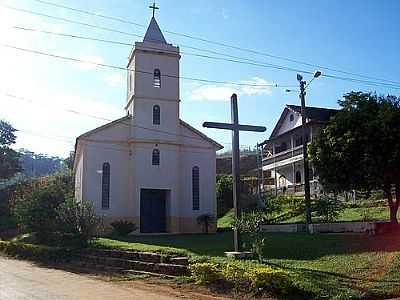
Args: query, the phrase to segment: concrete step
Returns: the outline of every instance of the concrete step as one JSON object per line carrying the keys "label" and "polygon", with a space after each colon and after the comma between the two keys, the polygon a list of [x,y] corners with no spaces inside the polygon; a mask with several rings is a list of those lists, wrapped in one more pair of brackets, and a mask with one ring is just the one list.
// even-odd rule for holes
{"label": "concrete step", "polygon": [[188,261],[186,257],[181,257],[177,256],[154,253],[144,252],[128,251],[109,249],[105,249],[90,248],[82,250],[82,254],[86,255],[107,257],[138,261],[156,263],[170,263],[182,265],[188,265]]}
{"label": "concrete step", "polygon": [[147,262],[135,260],[131,260],[118,258],[108,257],[89,255],[81,255],[81,260],[96,265],[101,265],[110,267],[115,268],[125,269],[155,273],[176,276],[188,275],[189,273],[188,267],[184,265],[167,263],[161,263]]}
{"label": "concrete step", "polygon": [[82,260],[72,260],[69,265],[74,268],[82,269],[91,273],[97,273],[116,274],[124,274],[125,270],[122,268],[112,267],[104,265],[94,263]]}

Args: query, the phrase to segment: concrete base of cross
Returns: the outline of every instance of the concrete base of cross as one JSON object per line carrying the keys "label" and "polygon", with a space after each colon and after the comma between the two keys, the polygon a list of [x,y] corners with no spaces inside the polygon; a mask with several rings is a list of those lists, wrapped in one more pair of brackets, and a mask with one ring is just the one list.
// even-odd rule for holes
{"label": "concrete base of cross", "polygon": [[243,252],[229,251],[230,252],[225,252],[225,254],[228,258],[229,257],[236,259],[248,259],[253,257],[253,253],[252,252],[244,251]]}

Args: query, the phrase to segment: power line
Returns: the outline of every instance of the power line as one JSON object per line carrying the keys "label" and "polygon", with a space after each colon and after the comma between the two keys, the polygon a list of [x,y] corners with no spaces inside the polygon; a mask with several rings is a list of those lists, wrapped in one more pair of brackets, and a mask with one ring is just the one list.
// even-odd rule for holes
{"label": "power line", "polygon": [[[101,63],[97,63],[80,59],[58,55],[40,51],[18,47],[12,45],[4,44],[0,43],[0,47],[4,47],[12,49],[44,56],[65,60],[82,63],[90,64],[102,67],[135,72],[153,75],[153,73],[151,72],[123,67],[107,64]],[[260,87],[279,88],[288,87],[293,87],[293,85],[264,84],[255,84],[240,82],[236,82],[220,81],[197,78],[165,74],[161,74],[162,77],[166,77],[185,80],[216,84],[229,85],[241,86]],[[338,76],[325,74],[324,76],[329,78],[360,83],[368,85],[379,86],[384,86],[388,88],[396,89],[400,89],[400,86],[396,86],[391,84],[382,83],[369,81],[352,78],[340,77]]]}
{"label": "power line", "polygon": [[[241,59],[239,60],[227,59],[227,58],[211,56],[202,54],[186,52],[180,52],[180,54],[195,56],[203,58],[211,59],[243,64],[262,67],[290,71],[299,72],[307,74],[313,74],[313,72],[304,70],[291,68],[289,67],[272,64],[266,63],[254,63],[244,58],[244,60],[239,57],[228,55],[228,57],[233,57]],[[80,39],[94,41],[102,42],[106,43],[113,44],[128,46],[132,47],[132,45],[128,43],[119,41],[111,40],[101,39],[85,36],[75,35],[36,29],[17,26],[13,26],[12,28],[15,29],[33,32],[37,32],[59,36],[64,37]],[[159,50],[159,48],[147,47],[146,48],[154,50]],[[192,47],[190,48],[198,49],[201,51],[205,50],[198,48]],[[226,55],[222,53],[213,52],[222,55]]]}
{"label": "power line", "polygon": [[[96,66],[115,69],[140,73],[148,74],[153,76],[153,72],[146,71],[142,70],[132,69],[126,67],[122,67],[108,64],[100,63],[69,57],[53,54],[36,50],[18,47],[13,45],[5,44],[0,43],[0,47],[10,48],[16,50],[35,54],[54,58],[76,62],[81,63],[91,64]],[[190,77],[181,76],[173,75],[162,73],[161,76],[170,78],[209,83],[227,85],[258,87],[280,88],[287,87],[292,87],[292,85],[265,84],[255,84],[240,82],[219,81]]]}
{"label": "power line", "polygon": [[38,133],[30,130],[24,129],[16,129],[17,132],[21,132],[28,135],[31,135],[43,138],[52,140],[56,140],[64,142],[69,144],[73,144],[72,138],[67,137],[63,136],[50,136],[42,133]]}
{"label": "power line", "polygon": [[[227,59],[227,58],[211,56],[202,54],[186,52],[181,51],[180,54],[195,56],[203,58],[211,59],[243,64],[262,67],[271,68],[290,71],[299,72],[307,74],[313,74],[313,72],[309,71],[282,66],[273,64],[252,62],[252,61],[245,58],[241,58],[236,56],[226,55],[227,54],[211,51],[211,52],[229,57],[239,58],[240,60]],[[36,29],[17,26],[11,27],[14,29],[26,31],[43,33],[53,35],[64,37],[80,39],[101,42],[132,47],[132,44],[124,42],[119,41],[102,39],[72,34],[68,34]],[[191,48],[201,51],[205,51],[206,50],[198,48],[192,47]],[[159,50],[159,48],[147,47],[146,48],[154,50]]]}
{"label": "power line", "polygon": [[[238,63],[270,68],[282,70],[298,72],[308,74],[313,74],[313,72],[274,64],[265,63],[261,63],[261,64],[256,61],[245,58],[240,58],[236,56],[229,55],[194,47],[184,46],[189,48],[196,49],[200,51],[212,52],[216,54],[243,59],[249,62],[255,62],[253,64],[241,61],[236,61],[203,55],[190,53],[191,54],[185,53],[191,55],[213,59],[222,60],[220,59]],[[367,78],[373,78],[381,82],[377,82],[340,76],[325,74],[320,75],[323,77],[366,84],[366,85],[390,87],[394,89],[398,89],[399,82],[360,75],[353,73],[345,72],[341,72],[352,74],[356,76]],[[142,37],[141,35],[131,33],[118,30],[111,29],[107,27],[94,25],[87,23],[75,21],[68,19],[44,14],[35,12],[29,10],[17,8],[2,4],[0,6],[2,6],[14,10],[36,15],[42,16],[67,22],[91,27],[107,31],[112,32],[123,34],[131,36]],[[221,82],[210,82],[219,84],[223,82]],[[386,82],[393,82],[391,83],[384,83]],[[338,71],[331,69],[336,72]]]}
{"label": "power line", "polygon": [[[203,42],[237,50],[244,52],[248,52],[259,55],[276,59],[282,60],[315,68],[328,70],[334,72],[355,76],[367,79],[390,82],[396,84],[400,84],[400,82],[391,80],[374,77],[352,72],[341,70],[339,69],[311,63],[299,60],[276,55],[260,51],[228,44],[217,41],[215,41],[204,38],[182,33],[174,32],[175,31],[163,30],[166,32],[174,35],[183,37]],[[136,26],[144,28],[148,28],[146,25],[134,22],[118,17],[97,13],[92,12],[87,10],[79,9],[68,6],[63,5],[48,1],[40,0],[31,0],[37,2],[51,6],[65,9],[81,13],[92,16],[98,17]]]}
{"label": "power line", "polygon": [[[165,134],[174,136],[183,137],[195,140],[204,141],[204,139],[191,136],[188,135],[172,133],[167,131],[161,130],[133,124],[125,122],[121,122],[121,124],[126,126],[131,127],[137,128],[149,131]],[[54,105],[54,110],[60,110],[77,115],[88,117],[99,120],[104,121],[111,122],[116,121],[111,119],[91,114],[81,112],[71,109],[63,108],[61,109],[55,106]],[[32,99],[20,96],[6,92],[0,91],[0,94],[10,98],[12,98],[30,103],[30,104],[34,104],[36,101]],[[240,146],[244,147],[248,147],[253,145],[240,144]],[[227,145],[232,145],[226,142],[220,144]],[[63,137],[66,138],[68,137]]]}

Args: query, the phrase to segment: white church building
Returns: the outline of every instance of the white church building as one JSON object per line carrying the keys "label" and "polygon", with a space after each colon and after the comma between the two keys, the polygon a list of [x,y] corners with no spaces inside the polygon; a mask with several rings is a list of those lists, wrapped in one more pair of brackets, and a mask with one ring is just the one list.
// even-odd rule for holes
{"label": "white church building", "polygon": [[[138,228],[137,233],[189,233],[202,232],[204,226],[197,221],[198,216],[206,214],[216,216],[215,178],[216,174],[216,151],[224,147],[180,119],[179,48],[167,43],[153,15],[142,43],[137,41],[129,56],[128,66],[126,116],[104,125],[81,135],[76,139],[74,168],[75,174],[75,196],[78,201],[89,201],[98,215],[103,217],[106,224],[115,220],[127,220],[135,222]],[[212,224],[210,230],[215,230],[215,224]]]}

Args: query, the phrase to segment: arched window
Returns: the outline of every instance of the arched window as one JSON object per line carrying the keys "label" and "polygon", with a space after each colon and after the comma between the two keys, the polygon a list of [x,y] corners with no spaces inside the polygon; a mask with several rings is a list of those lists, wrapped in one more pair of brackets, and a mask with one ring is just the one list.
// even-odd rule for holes
{"label": "arched window", "polygon": [[295,183],[297,184],[301,184],[301,173],[300,171],[296,171],[295,176]]}
{"label": "arched window", "polygon": [[153,87],[157,88],[161,88],[161,74],[159,69],[155,69],[154,72],[153,83]]}
{"label": "arched window", "polygon": [[153,108],[153,124],[156,125],[160,125],[160,106],[158,105],[154,105]]}
{"label": "arched window", "polygon": [[294,116],[292,113],[289,118],[291,122],[294,121]]}
{"label": "arched window", "polygon": [[102,209],[109,209],[110,205],[110,165],[108,162],[104,162],[102,168]]}
{"label": "arched window", "polygon": [[154,149],[152,153],[152,165],[160,165],[160,151],[158,149]]}
{"label": "arched window", "polygon": [[192,168],[192,200],[193,210],[199,210],[200,203],[199,190],[199,167],[196,166]]}

